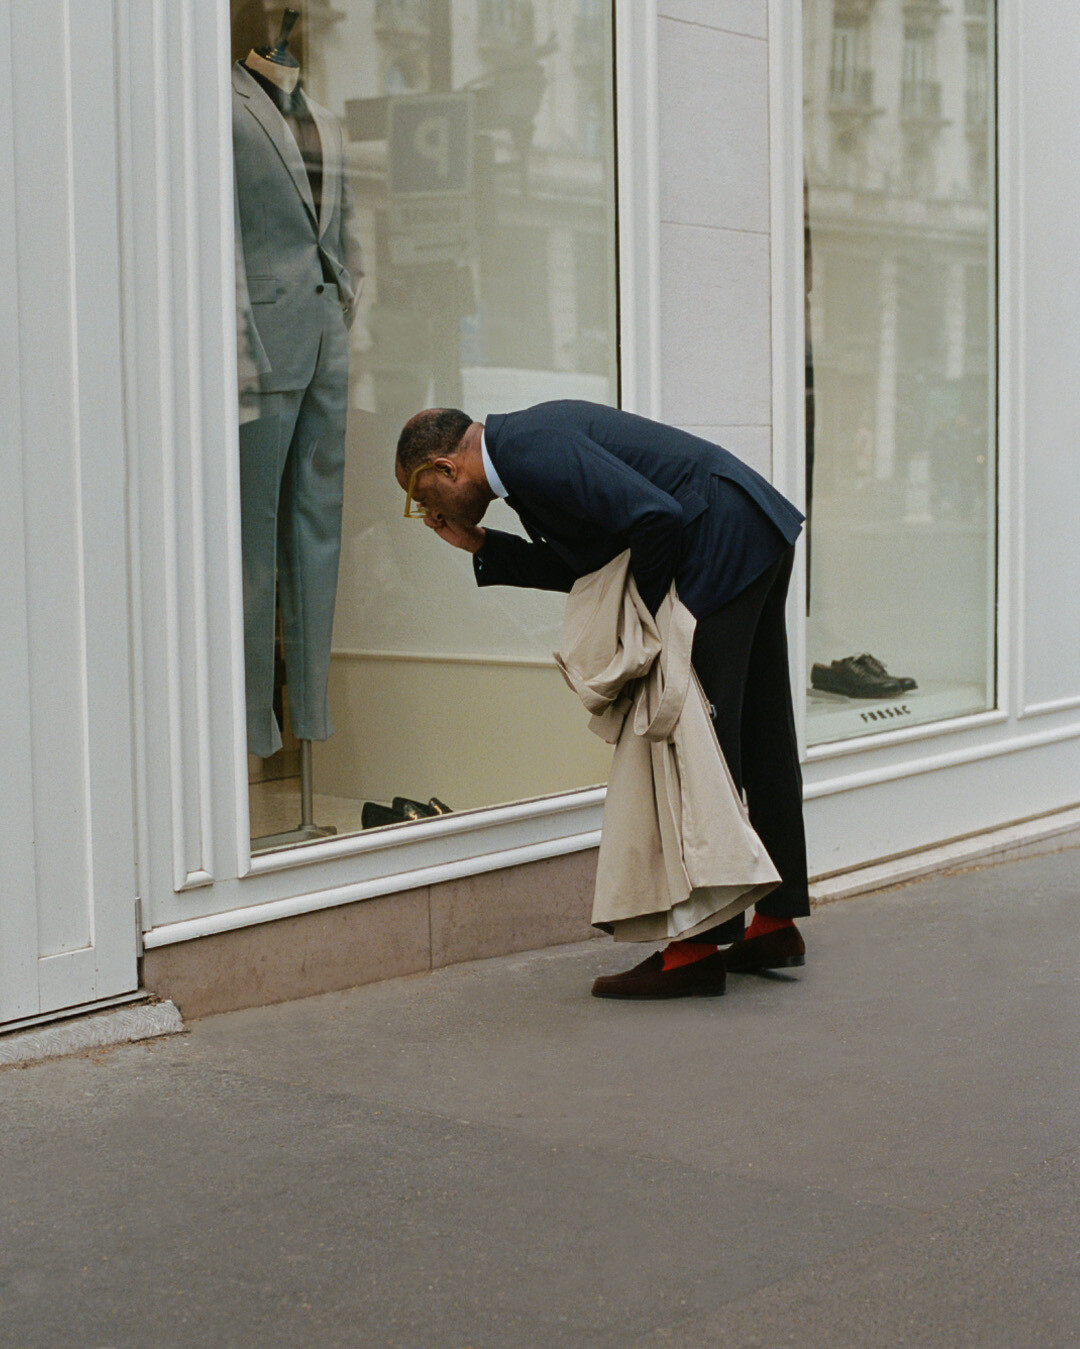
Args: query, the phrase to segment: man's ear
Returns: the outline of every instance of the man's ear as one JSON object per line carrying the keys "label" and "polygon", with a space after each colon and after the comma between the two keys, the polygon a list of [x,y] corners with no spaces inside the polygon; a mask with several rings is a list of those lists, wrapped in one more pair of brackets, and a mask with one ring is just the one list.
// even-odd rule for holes
{"label": "man's ear", "polygon": [[455,458],[447,456],[440,456],[433,461],[432,466],[443,476],[452,481],[458,476],[459,466]]}

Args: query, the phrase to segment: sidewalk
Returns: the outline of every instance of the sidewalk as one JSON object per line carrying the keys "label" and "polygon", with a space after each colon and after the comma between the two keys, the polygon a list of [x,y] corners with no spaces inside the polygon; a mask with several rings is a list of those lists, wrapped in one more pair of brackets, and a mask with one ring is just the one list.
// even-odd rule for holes
{"label": "sidewalk", "polygon": [[807,968],[774,978],[731,976],[727,997],[647,1005],[590,999],[592,977],[627,966],[640,952],[603,941],[439,970],[431,974],[197,1022],[184,1035],[0,1073],[0,1344],[5,1349],[564,1349],[699,1349],[797,1345],[802,1349],[1060,1349],[1080,1343],[1080,849],[933,879],[823,908],[806,923]]}

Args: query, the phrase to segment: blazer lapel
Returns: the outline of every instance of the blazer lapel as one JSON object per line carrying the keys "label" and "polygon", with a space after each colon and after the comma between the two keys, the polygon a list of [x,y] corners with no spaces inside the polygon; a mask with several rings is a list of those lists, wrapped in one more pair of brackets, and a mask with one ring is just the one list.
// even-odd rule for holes
{"label": "blazer lapel", "polygon": [[280,113],[266,93],[240,63],[236,64],[233,75],[234,88],[247,100],[247,109],[266,133],[280,157],[304,203],[313,224],[317,225],[311,188],[297,143]]}
{"label": "blazer lapel", "polygon": [[322,154],[322,178],[319,235],[320,240],[328,229],[334,209],[340,195],[343,165],[337,152],[338,143],[334,119],[323,109],[308,98],[307,103],[313,117],[320,138]]}

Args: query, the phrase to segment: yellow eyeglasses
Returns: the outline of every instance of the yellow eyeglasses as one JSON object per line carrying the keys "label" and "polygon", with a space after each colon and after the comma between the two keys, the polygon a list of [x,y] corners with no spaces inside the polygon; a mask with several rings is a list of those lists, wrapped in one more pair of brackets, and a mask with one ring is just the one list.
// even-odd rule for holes
{"label": "yellow eyeglasses", "polygon": [[417,479],[420,473],[433,466],[435,461],[429,460],[418,465],[412,470],[407,485],[404,518],[409,519],[424,519],[428,513],[426,507],[412,501]]}

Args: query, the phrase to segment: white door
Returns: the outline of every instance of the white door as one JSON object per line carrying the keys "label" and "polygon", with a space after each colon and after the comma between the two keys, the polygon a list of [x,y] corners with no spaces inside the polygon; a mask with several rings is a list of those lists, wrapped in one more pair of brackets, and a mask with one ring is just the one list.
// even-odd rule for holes
{"label": "white door", "polygon": [[126,473],[121,350],[114,34],[101,6],[67,5],[61,0],[0,0],[0,49],[7,53],[11,75],[0,81],[0,380],[0,679],[8,715],[0,736],[0,1024],[101,1000],[133,989],[137,983]]}

